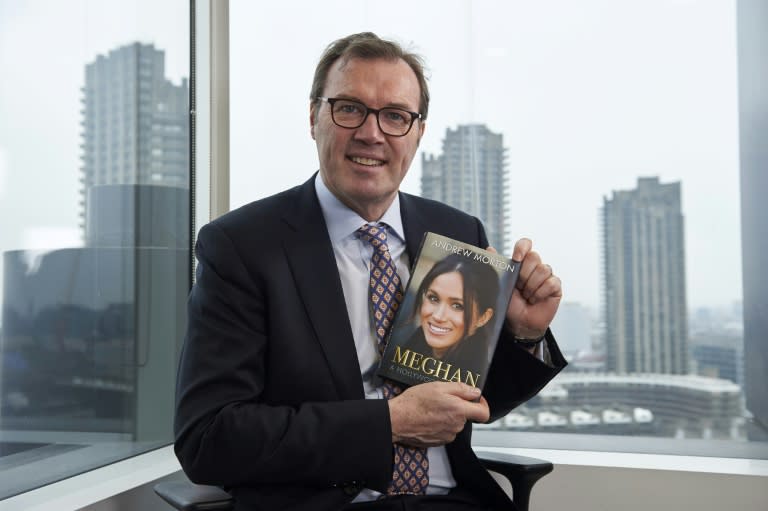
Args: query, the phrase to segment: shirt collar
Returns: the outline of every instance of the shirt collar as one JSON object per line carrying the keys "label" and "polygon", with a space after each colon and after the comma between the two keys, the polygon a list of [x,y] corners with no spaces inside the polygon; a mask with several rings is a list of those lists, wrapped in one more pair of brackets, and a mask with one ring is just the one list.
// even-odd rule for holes
{"label": "shirt collar", "polygon": [[[368,222],[340,201],[326,186],[318,172],[315,179],[315,188],[322,212],[324,216],[332,244],[336,244],[354,234],[360,227]],[[400,211],[399,192],[390,206],[379,221],[374,223],[385,223],[390,227],[389,231],[394,233],[403,241],[405,240],[404,231]]]}

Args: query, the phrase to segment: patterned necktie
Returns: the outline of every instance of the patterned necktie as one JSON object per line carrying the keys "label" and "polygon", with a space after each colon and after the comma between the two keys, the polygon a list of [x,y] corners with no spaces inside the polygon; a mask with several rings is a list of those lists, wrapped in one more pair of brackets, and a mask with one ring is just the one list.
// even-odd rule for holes
{"label": "patterned necktie", "polygon": [[[378,342],[378,348],[380,355],[384,351],[387,333],[391,327],[396,312],[403,299],[403,289],[388,247],[386,225],[377,226],[366,224],[357,231],[361,239],[369,243],[374,248],[370,267],[369,296],[372,304],[374,326]],[[410,494],[425,494],[429,483],[428,474],[429,463],[426,449],[410,447],[394,443],[393,476],[387,490],[387,495]],[[392,399],[404,390],[394,382],[385,381],[382,388],[385,399]]]}

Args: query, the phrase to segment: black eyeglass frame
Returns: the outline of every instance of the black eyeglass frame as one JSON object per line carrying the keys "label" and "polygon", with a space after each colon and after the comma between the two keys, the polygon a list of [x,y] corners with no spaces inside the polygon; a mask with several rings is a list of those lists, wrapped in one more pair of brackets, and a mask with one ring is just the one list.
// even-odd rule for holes
{"label": "black eyeglass frame", "polygon": [[[333,122],[339,127],[347,129],[356,129],[363,125],[371,113],[375,114],[376,121],[379,128],[385,135],[395,137],[402,137],[407,135],[410,131],[414,123],[417,119],[424,119],[423,114],[406,110],[398,107],[386,107],[379,109],[375,109],[368,106],[360,101],[347,98],[333,98],[317,96],[316,100],[328,103],[331,107],[330,111]],[[339,101],[345,101],[358,104],[365,108],[366,112],[357,126],[343,126],[336,121],[334,113],[334,104]],[[407,130],[402,134],[393,134],[389,133],[382,128],[379,115],[382,110],[395,110],[410,114],[411,120]]]}

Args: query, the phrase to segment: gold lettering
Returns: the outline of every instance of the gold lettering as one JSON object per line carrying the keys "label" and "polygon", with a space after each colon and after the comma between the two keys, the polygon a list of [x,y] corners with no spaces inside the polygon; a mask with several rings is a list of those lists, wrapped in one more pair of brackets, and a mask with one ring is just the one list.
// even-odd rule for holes
{"label": "gold lettering", "polygon": [[461,369],[457,368],[450,378],[446,381],[452,381],[461,382]]}
{"label": "gold lettering", "polygon": [[[434,370],[433,368],[436,361],[434,358],[430,357],[425,357],[422,362],[421,365],[421,371],[426,374],[428,375],[432,375],[434,374]],[[427,367],[428,362],[429,364],[430,362],[432,367],[428,368]]]}
{"label": "gold lettering", "polygon": [[[442,379],[448,381],[448,372],[452,366],[450,363],[443,365],[443,361],[441,359],[438,363],[437,367],[434,372],[434,374],[437,378]],[[441,370],[443,371],[443,375],[441,377]]]}
{"label": "gold lettering", "polygon": [[415,352],[411,352],[411,355],[410,360],[407,365],[412,369],[419,369],[419,366],[423,358],[423,355],[419,353]]}
{"label": "gold lettering", "polygon": [[396,346],[393,361],[394,362],[400,365],[406,365],[406,361],[409,354],[412,353],[407,348],[404,353],[401,354],[400,346]]}
{"label": "gold lettering", "polygon": [[465,383],[474,387],[477,387],[477,383],[480,377],[479,373],[474,373],[474,374],[468,371],[466,373]]}

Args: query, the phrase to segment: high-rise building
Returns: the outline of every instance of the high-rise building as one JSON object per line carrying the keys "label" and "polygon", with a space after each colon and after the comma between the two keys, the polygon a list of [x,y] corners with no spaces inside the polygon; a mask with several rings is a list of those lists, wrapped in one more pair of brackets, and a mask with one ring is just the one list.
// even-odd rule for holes
{"label": "high-rise building", "polygon": [[766,212],[765,192],[768,188],[768,145],[764,142],[768,136],[768,99],[764,85],[768,79],[768,63],[765,58],[768,48],[768,33],[765,28],[768,17],[768,4],[760,0],[742,0],[737,3],[738,40],[740,172],[741,194],[741,220],[745,377],[746,406],[752,417],[747,427],[750,440],[768,441],[768,385],[765,380],[768,373],[768,274],[764,268],[768,251],[768,216]]}
{"label": "high-rise building", "polygon": [[187,83],[175,86],[164,78],[164,51],[137,43],[116,49],[87,65],[83,101],[83,149],[81,173],[81,224],[84,234],[84,247],[47,250],[42,256],[26,249],[2,253],[3,272],[0,351],[0,367],[11,368],[0,372],[0,430],[48,432],[51,438],[66,431],[116,433],[141,442],[167,441],[172,435],[173,391],[174,372],[186,319],[184,304],[190,283],[190,212]]}
{"label": "high-rise building", "polygon": [[150,185],[189,188],[188,99],[187,79],[183,79],[180,85],[175,85],[165,78],[165,53],[150,44],[142,44],[137,42],[111,50],[107,56],[101,55],[85,67],[85,84],[82,90],[82,161],[80,183],[80,217],[81,227],[85,233],[90,204],[89,193],[93,187],[101,185]]}
{"label": "high-rise building", "polygon": [[638,179],[638,187],[633,190],[613,192],[613,197],[604,199],[602,214],[603,227],[604,287],[606,369],[620,373],[638,373],[686,374],[688,370],[688,342],[685,275],[684,221],[681,209],[681,187],[680,182],[661,184],[657,177]]}
{"label": "high-rise building", "polygon": [[421,193],[423,197],[440,201],[480,218],[484,225],[491,244],[501,253],[508,254],[511,250],[508,241],[505,222],[508,217],[508,174],[502,134],[493,133],[484,124],[458,125],[456,130],[447,129],[442,148],[442,154],[438,156],[422,154],[422,166]]}

